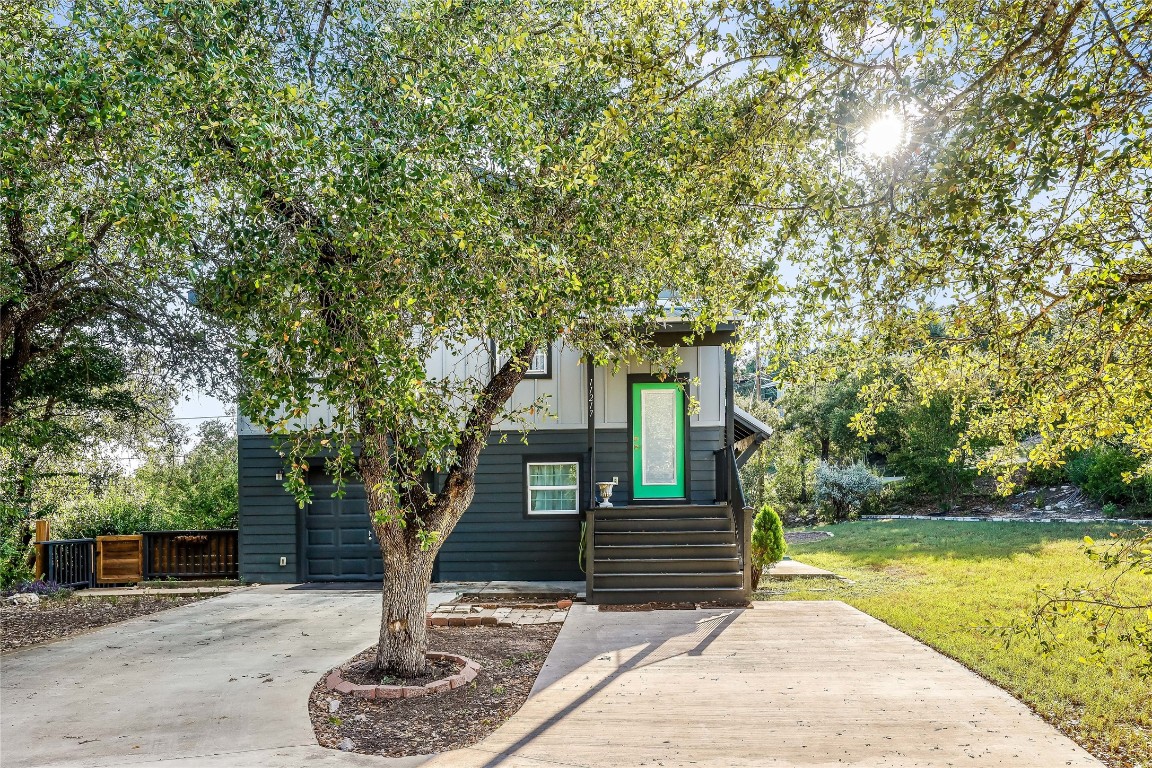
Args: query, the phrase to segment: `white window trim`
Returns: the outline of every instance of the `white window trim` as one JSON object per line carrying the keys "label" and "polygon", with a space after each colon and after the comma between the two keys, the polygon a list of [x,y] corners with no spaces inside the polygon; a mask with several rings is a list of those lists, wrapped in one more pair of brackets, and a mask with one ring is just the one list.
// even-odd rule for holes
{"label": "white window trim", "polygon": [[[527,515],[572,515],[579,514],[580,498],[580,461],[542,461],[540,462],[527,462],[525,466],[525,480],[527,487]],[[556,465],[574,465],[576,469],[576,481],[574,485],[555,486],[551,485],[541,486],[530,485],[531,468],[538,466],[554,466]],[[532,509],[532,494],[534,490],[542,491],[553,490],[575,490],[575,508],[567,510],[542,510],[538,511]]]}
{"label": "white window trim", "polygon": [[[541,347],[535,352],[528,368],[525,374],[546,375],[550,373],[548,369],[549,357],[549,349],[546,347]],[[538,361],[542,363],[539,367],[537,365]]]}
{"label": "white window trim", "polygon": [[[553,377],[553,373],[551,369],[551,344],[546,344],[537,349],[524,372],[525,378],[540,378],[549,379]],[[507,362],[508,356],[492,340],[491,345],[492,364],[494,368],[493,373]],[[541,362],[541,366],[537,368],[537,362]]]}

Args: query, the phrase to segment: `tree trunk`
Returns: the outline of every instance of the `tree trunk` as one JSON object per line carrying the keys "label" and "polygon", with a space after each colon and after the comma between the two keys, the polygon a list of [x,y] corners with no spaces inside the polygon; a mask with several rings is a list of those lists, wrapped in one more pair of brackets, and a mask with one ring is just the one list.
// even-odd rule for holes
{"label": "tree trunk", "polygon": [[[494,421],[520,381],[536,347],[530,343],[509,359],[490,381],[466,421],[456,452],[458,458],[439,493],[431,497],[421,484],[409,485],[398,497],[389,479],[414,480],[416,475],[405,471],[390,450],[388,439],[371,425],[362,429],[363,443],[357,467],[365,486],[369,514],[380,545],[383,562],[382,613],[376,668],[401,677],[416,677],[427,670],[426,602],[434,560],[439,548],[473,500],[478,459]],[[432,534],[426,549],[422,546],[420,533]]]}
{"label": "tree trunk", "polygon": [[426,551],[421,549],[419,543],[404,536],[403,531],[398,531],[399,536],[389,536],[390,541],[380,540],[383,559],[382,613],[376,663],[378,669],[402,677],[414,677],[424,673],[427,667],[426,653],[428,648],[426,630],[427,594],[437,547]]}

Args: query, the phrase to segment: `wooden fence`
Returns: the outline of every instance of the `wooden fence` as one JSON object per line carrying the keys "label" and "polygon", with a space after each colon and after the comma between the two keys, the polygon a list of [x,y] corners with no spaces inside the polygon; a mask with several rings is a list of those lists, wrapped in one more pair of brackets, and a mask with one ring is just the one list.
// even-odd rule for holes
{"label": "wooden fence", "polygon": [[37,575],[73,588],[90,587],[98,584],[123,584],[155,579],[235,579],[239,577],[238,532],[235,528],[218,530],[156,531],[126,536],[102,536],[95,539],[43,540],[37,542]]}
{"label": "wooden fence", "polygon": [[96,542],[96,581],[101,584],[118,584],[139,582],[143,577],[143,537],[139,535],[110,535],[97,537]]}
{"label": "wooden fence", "polygon": [[238,550],[238,531],[234,529],[167,531],[144,532],[144,579],[176,578],[181,579],[209,578],[214,579],[233,579],[239,577]]}

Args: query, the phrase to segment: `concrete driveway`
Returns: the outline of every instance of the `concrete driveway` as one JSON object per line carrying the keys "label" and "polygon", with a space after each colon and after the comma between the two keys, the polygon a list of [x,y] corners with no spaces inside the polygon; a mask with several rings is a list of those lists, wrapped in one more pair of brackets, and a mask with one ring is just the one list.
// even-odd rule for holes
{"label": "concrete driveway", "polygon": [[376,590],[301,590],[262,586],[154,614],[69,639],[8,654],[1,658],[3,716],[0,725],[0,763],[5,768],[41,766],[117,766],[180,758],[178,765],[324,765],[337,760],[342,765],[379,764],[317,747],[307,712],[307,694],[323,672],[375,642],[381,600]]}
{"label": "concrete driveway", "polygon": [[1102,765],[1003,691],[903,634],[839,602],[759,603],[754,610],[605,613],[575,605],[525,707],[489,738],[470,748],[429,758],[394,760],[329,751],[315,746],[305,701],[319,674],[372,643],[377,630],[378,598],[375,592],[300,591],[263,587],[168,611],[64,641],[3,656],[2,766],[204,766],[208,768],[346,766],[461,768],[572,766],[839,766],[921,768],[952,766],[1032,768]]}

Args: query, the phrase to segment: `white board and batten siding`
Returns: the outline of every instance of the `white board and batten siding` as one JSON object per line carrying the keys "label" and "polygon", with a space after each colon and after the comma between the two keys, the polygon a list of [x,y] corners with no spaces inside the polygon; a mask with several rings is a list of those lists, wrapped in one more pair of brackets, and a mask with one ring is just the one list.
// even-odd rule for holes
{"label": "white board and batten siding", "polygon": [[[587,378],[586,367],[580,352],[559,341],[553,346],[551,377],[525,379],[516,389],[509,403],[509,410],[521,410],[542,398],[545,406],[527,419],[533,430],[567,430],[587,428]],[[682,348],[679,352],[682,359],[677,372],[692,381],[689,394],[698,404],[698,409],[690,415],[690,427],[722,427],[724,423],[724,349],[716,346]],[[604,367],[595,368],[596,429],[626,428],[628,424],[628,376],[634,374],[650,374],[652,369],[647,363],[622,363],[615,373]],[[456,352],[445,348],[436,351],[428,361],[427,372],[430,379],[449,377],[487,376],[490,357],[486,344],[474,344]],[[330,419],[327,406],[319,405],[303,418],[306,423],[314,423],[319,418]],[[264,434],[241,416],[238,421],[239,434]],[[494,425],[496,430],[517,430],[520,426],[506,419]]]}

